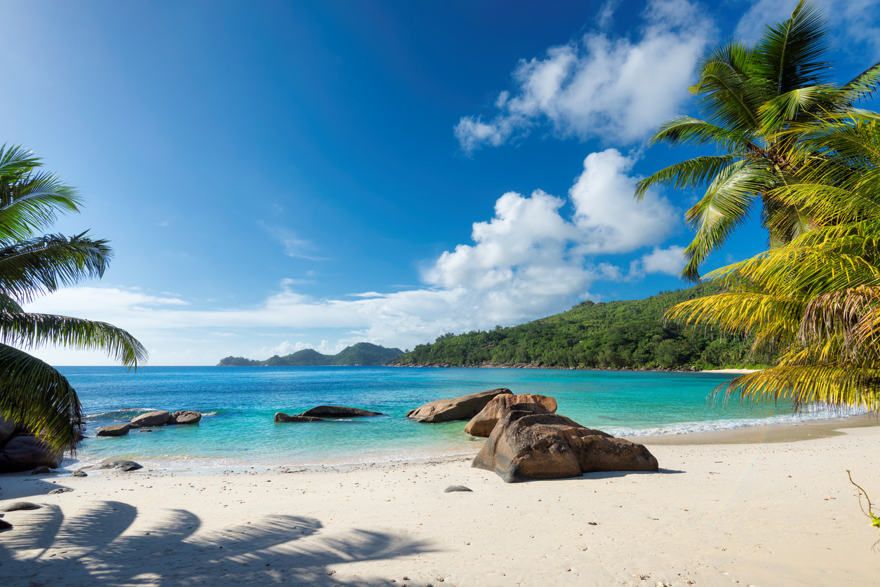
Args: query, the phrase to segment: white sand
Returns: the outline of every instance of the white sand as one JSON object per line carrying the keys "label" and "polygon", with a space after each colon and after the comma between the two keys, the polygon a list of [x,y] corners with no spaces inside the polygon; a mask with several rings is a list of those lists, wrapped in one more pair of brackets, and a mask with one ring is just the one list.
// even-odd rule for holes
{"label": "white sand", "polygon": [[[666,471],[656,474],[593,474],[573,480],[507,484],[491,473],[470,468],[468,460],[291,473],[169,474],[156,469],[125,473],[92,473],[86,478],[20,475],[0,477],[0,497],[51,504],[40,510],[5,514],[15,528],[0,535],[0,585],[162,584],[167,585],[327,584],[560,585],[877,585],[880,551],[872,548],[880,534],[862,515],[844,469],[851,468],[857,480],[880,502],[880,426],[848,429],[838,436],[789,443],[650,446]],[[443,493],[450,484],[466,484],[473,493]],[[64,486],[73,492],[46,496],[49,489]]]}

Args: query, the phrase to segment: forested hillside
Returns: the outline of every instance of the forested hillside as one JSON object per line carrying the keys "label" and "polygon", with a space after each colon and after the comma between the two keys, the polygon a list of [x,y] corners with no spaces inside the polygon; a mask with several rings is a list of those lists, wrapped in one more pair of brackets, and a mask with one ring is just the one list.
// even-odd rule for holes
{"label": "forested hillside", "polygon": [[395,361],[398,365],[501,366],[534,366],[578,368],[639,369],[696,369],[747,366],[769,363],[771,359],[768,355],[751,356],[749,341],[703,329],[683,328],[665,321],[662,317],[668,308],[678,302],[711,292],[709,286],[701,285],[689,289],[663,293],[646,299],[603,303],[584,302],[565,312],[518,326],[439,337],[434,343],[419,345]]}

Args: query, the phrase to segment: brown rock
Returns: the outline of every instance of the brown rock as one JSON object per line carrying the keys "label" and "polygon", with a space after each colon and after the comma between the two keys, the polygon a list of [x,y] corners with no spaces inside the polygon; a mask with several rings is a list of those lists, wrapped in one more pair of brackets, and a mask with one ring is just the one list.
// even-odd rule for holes
{"label": "brown rock", "polygon": [[312,408],[301,413],[300,416],[307,417],[330,418],[370,417],[379,416],[383,415],[382,413],[356,408],[341,406],[323,405]]}
{"label": "brown rock", "polygon": [[196,424],[201,420],[202,416],[200,412],[188,410],[184,410],[182,411],[176,411],[171,414],[171,418],[169,424],[179,425]]}
{"label": "brown rock", "polygon": [[496,472],[506,482],[536,479],[575,477],[587,472],[624,470],[657,471],[658,461],[644,446],[611,436],[601,431],[587,428],[561,415],[546,413],[536,404],[520,404],[503,415],[473,462],[472,466]]}
{"label": "brown rock", "polygon": [[131,420],[131,426],[136,428],[162,426],[168,424],[171,419],[171,415],[168,411],[162,410],[158,410],[142,414],[136,417]]}
{"label": "brown rock", "polygon": [[57,468],[61,462],[63,453],[52,449],[47,445],[32,435],[22,434],[11,438],[0,449],[0,472],[12,472],[29,470],[42,466],[47,466],[51,468]]}
{"label": "brown rock", "polygon": [[97,429],[96,436],[108,436],[112,437],[119,436],[123,436],[128,434],[131,428],[131,424],[127,423],[118,424],[102,427]]}
{"label": "brown rock", "polygon": [[277,412],[274,417],[274,421],[277,423],[293,423],[316,422],[324,421],[322,418],[298,415],[291,415],[281,412]]}
{"label": "brown rock", "polygon": [[144,467],[138,463],[128,460],[120,460],[108,459],[103,461],[98,467],[102,469],[115,469],[127,472],[138,470]]}
{"label": "brown rock", "polygon": [[465,432],[473,436],[486,437],[490,435],[498,420],[513,406],[517,404],[535,404],[544,408],[547,413],[554,413],[557,408],[557,402],[553,397],[531,394],[519,394],[511,395],[503,394],[495,397],[476,415],[471,419],[465,428]]}
{"label": "brown rock", "polygon": [[453,398],[442,399],[427,403],[409,412],[406,417],[422,422],[433,423],[460,420],[469,420],[482,410],[495,396],[513,393],[504,387],[472,394]]}

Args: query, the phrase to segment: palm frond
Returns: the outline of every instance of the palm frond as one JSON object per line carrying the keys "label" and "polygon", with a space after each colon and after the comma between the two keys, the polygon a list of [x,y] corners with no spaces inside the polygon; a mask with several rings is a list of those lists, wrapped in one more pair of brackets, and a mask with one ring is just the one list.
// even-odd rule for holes
{"label": "palm frond", "polygon": [[708,156],[695,157],[669,166],[637,182],[636,198],[641,199],[652,186],[659,185],[671,185],[677,189],[692,188],[705,184],[720,173],[727,166],[737,160],[737,156],[733,154],[728,155]]}
{"label": "palm frond", "polygon": [[763,37],[755,48],[757,67],[764,78],[773,85],[776,95],[780,95],[805,86],[810,86],[822,83],[830,65],[822,58],[825,50],[825,28],[820,13],[810,5],[800,0],[789,18],[782,22],[768,27]]}

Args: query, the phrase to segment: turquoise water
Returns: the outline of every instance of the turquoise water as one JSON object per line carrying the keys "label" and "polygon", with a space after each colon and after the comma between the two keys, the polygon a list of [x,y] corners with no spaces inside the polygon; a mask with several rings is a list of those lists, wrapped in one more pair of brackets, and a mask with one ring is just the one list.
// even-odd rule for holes
{"label": "turquoise water", "polygon": [[[709,399],[713,389],[731,378],[727,375],[684,373],[571,371],[563,370],[321,367],[293,368],[145,367],[133,373],[116,367],[69,367],[61,369],[78,390],[88,419],[87,436],[78,457],[85,462],[113,456],[147,459],[207,458],[218,463],[253,463],[305,464],[424,457],[439,454],[472,452],[476,442],[463,433],[464,423],[420,424],[404,418],[407,411],[429,400],[506,386],[515,392],[553,395],[558,401],[560,412],[588,426],[626,434],[671,433],[729,427],[793,418],[790,405],[721,404]],[[147,409],[194,409],[208,414],[198,426],[165,427],[149,432],[132,431],[126,438],[93,438],[96,427],[126,420]],[[296,413],[318,404],[348,405],[384,412],[383,417],[310,424],[274,424],[275,411]]]}

